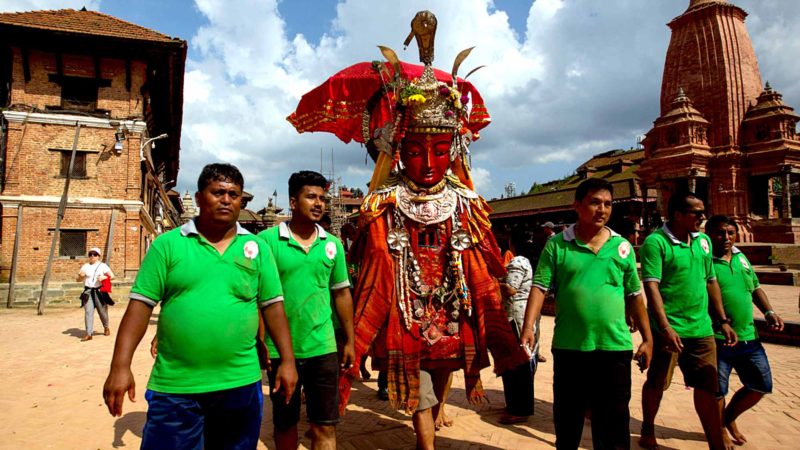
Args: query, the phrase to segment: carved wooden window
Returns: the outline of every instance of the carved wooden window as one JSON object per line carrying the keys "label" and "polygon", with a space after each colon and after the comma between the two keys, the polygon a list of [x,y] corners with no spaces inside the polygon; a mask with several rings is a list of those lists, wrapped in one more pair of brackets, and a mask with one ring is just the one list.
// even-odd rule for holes
{"label": "carved wooden window", "polygon": [[59,256],[64,257],[80,257],[86,254],[87,231],[78,231],[62,230],[60,233]]}
{"label": "carved wooden window", "polygon": [[[86,152],[76,151],[74,164],[73,165],[71,176],[73,178],[86,178],[87,176]],[[65,178],[69,170],[69,166],[71,155],[71,151],[60,151],[60,170],[59,177]]]}

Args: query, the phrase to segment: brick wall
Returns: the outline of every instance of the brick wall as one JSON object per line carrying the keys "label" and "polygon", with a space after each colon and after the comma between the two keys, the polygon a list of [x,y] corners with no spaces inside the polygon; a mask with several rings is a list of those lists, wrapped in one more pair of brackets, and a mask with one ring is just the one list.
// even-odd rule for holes
{"label": "brick wall", "polygon": [[[63,193],[65,178],[60,176],[62,152],[54,149],[71,150],[75,133],[75,126],[30,121],[26,124],[9,122],[7,137],[6,180],[3,191],[2,222],[0,240],[0,282],[8,282],[17,228],[17,204],[23,204],[23,226],[21,231],[16,279],[18,283],[41,282],[49,254],[56,218],[58,201]],[[81,126],[77,149],[86,154],[86,176],[71,179],[68,207],[61,225],[62,229],[87,229],[87,248],[100,247],[105,253],[112,210],[116,211],[109,264],[119,279],[130,279],[138,269],[145,237],[153,238],[153,230],[143,231],[140,208],[134,203],[141,201],[142,167],[139,154],[140,134],[129,129],[121,154],[115,151],[115,127]],[[146,64],[142,61],[132,61],[130,75],[131,90],[126,89],[126,68],[124,59],[100,58],[100,78],[110,80],[110,86],[98,88],[97,109],[108,110],[110,119],[142,118],[145,99],[141,93],[146,74]],[[30,81],[25,82],[20,48],[13,48],[11,104],[30,106],[44,112],[48,106],[61,108],[61,86],[49,80],[49,75],[58,73],[55,54],[33,50],[29,52]],[[63,54],[61,59],[63,76],[95,77],[95,62],[93,57]],[[51,275],[52,282],[61,283],[73,280],[85,258],[58,257],[57,245]]]}
{"label": "brick wall", "polygon": [[[49,80],[49,75],[57,73],[56,54],[31,49],[28,56],[31,79],[25,83],[22,61],[22,53],[20,48],[12,48],[13,56],[11,99],[11,104],[29,105],[44,110],[47,106],[58,107],[61,103],[61,89],[59,85]],[[146,63],[142,61],[131,61],[131,89],[129,93],[126,88],[126,72],[124,59],[100,58],[100,77],[111,81],[111,87],[101,87],[98,92],[98,109],[110,110],[112,118],[125,118],[135,116],[143,116],[144,106],[140,92],[145,80]],[[63,54],[62,58],[63,76],[95,77],[94,59],[88,56]]]}

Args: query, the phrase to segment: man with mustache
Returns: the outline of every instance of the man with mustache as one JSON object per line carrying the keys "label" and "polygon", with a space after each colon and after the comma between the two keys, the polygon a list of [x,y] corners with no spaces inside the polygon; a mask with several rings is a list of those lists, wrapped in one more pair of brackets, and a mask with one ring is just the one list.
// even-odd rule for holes
{"label": "man with mustache", "polygon": [[[338,403],[338,380],[341,370],[351,369],[354,361],[353,309],[344,249],[339,239],[325,231],[318,223],[325,213],[327,181],[321,174],[311,171],[301,171],[291,175],[289,182],[289,196],[291,219],[260,233],[275,257],[284,293],[285,309],[291,332],[299,383],[305,394],[312,449],[333,449],[336,445],[335,425],[339,422]],[[300,416],[301,398],[299,388],[287,405],[273,395],[273,416],[275,444],[278,449],[296,449],[298,445],[297,426]],[[341,355],[337,355],[337,346],[332,319],[333,304],[345,341]],[[281,359],[273,359],[268,373],[271,385]],[[276,347],[268,340],[269,355],[276,355]]]}
{"label": "man with mustache", "polygon": [[[595,448],[630,449],[630,435],[631,359],[636,357],[641,371],[647,369],[652,353],[652,338],[636,266],[636,258],[630,242],[606,226],[612,211],[613,187],[607,180],[589,177],[576,188],[573,206],[578,218],[577,223],[548,241],[540,257],[526,307],[521,344],[529,350],[536,345],[534,326],[548,291],[555,290],[556,318],[552,348],[554,365],[553,382],[553,413],[557,449],[577,449],[580,444],[586,410],[591,411],[592,439]],[[641,333],[642,341],[635,354],[626,318],[629,313]]]}
{"label": "man with mustache", "polygon": [[275,342],[283,363],[273,376],[273,394],[287,399],[291,397],[297,380],[289,328],[284,310],[280,280],[269,247],[237,223],[242,201],[243,177],[237,168],[229,164],[208,164],[200,174],[195,201],[200,210],[199,216],[180,227],[158,236],[146,254],[131,290],[130,301],[119,328],[110,371],[103,390],[106,405],[113,416],[121,416],[124,394],[135,400],[135,382],[131,369],[132,357],[148,326],[154,307],[160,305],[157,334],[158,350],[145,395],[149,407],[142,437],[142,449],[256,448],[261,427],[262,407],[261,371],[256,346],[259,308],[270,337]]}

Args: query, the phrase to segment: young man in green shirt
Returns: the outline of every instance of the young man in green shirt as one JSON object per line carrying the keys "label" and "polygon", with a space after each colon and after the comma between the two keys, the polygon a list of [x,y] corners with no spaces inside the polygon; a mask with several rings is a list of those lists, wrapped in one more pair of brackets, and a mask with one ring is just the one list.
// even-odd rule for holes
{"label": "young man in green shirt", "polygon": [[120,416],[125,393],[135,401],[135,381],[130,367],[133,354],[147,329],[154,306],[161,304],[157,331],[158,351],[145,396],[149,405],[142,441],[142,449],[188,449],[209,448],[254,449],[258,443],[262,406],[261,374],[256,347],[259,308],[270,335],[276,344],[284,362],[277,372],[273,393],[281,391],[286,400],[292,396],[297,379],[289,329],[284,311],[280,281],[269,247],[237,224],[242,199],[243,179],[237,168],[228,164],[209,164],[201,172],[195,199],[201,214],[181,227],[163,234],[154,241],[143,261],[131,291],[131,300],[120,325],[110,370],[102,393],[112,416]]}
{"label": "young man in green shirt", "polygon": [[[747,441],[736,425],[736,419],[744,412],[757,404],[764,395],[772,391],[772,376],[766,353],[759,339],[754,325],[752,304],[755,303],[772,329],[780,331],[784,325],[782,320],[773,310],[765,292],[761,289],[753,267],[743,253],[733,245],[738,233],[738,224],[727,216],[718,215],[712,217],[707,221],[705,229],[712,241],[714,266],[721,292],[723,305],[727,316],[731,319],[733,328],[738,337],[738,342],[735,346],[729,347],[723,345],[724,336],[716,332],[719,388],[719,406],[723,414],[723,422],[735,444],[742,445]],[[732,369],[735,369],[743,385],[733,396],[729,405],[725,408],[725,397],[728,391],[728,383]]]}
{"label": "young man in green shirt", "polygon": [[[630,243],[605,225],[611,216],[613,193],[612,186],[606,180],[590,178],[579,185],[575,193],[574,207],[578,216],[578,222],[548,241],[539,260],[525,313],[521,345],[529,349],[535,346],[534,324],[540,312],[547,291],[553,286],[557,309],[552,349],[554,367],[553,384],[554,398],[553,409],[557,449],[577,449],[580,443],[586,410],[591,411],[593,444],[595,448],[630,448],[629,407],[631,392],[631,356],[637,359],[641,370],[647,369],[652,353],[652,339],[636,267],[635,255]],[[626,319],[626,310],[630,313],[644,340],[634,355],[632,341]]]}
{"label": "young man in green shirt", "polygon": [[[318,223],[325,211],[327,181],[319,172],[301,171],[290,176],[289,183],[289,199],[292,215],[289,222],[282,223],[259,234],[274,254],[283,289],[286,314],[291,332],[299,383],[305,395],[312,448],[327,449],[336,447],[335,425],[338,421],[338,387],[339,369],[348,370],[353,363],[354,353],[353,310],[348,273],[343,246],[335,236],[327,233]],[[301,401],[299,388],[287,405],[273,396],[273,417],[276,447],[280,450],[298,448],[297,426],[300,416]],[[337,347],[332,320],[332,304],[335,309],[345,341],[341,355],[337,357]],[[274,369],[282,363],[281,359],[273,359],[269,377],[273,381]],[[269,355],[275,355],[275,345],[268,341]]]}
{"label": "young man in green shirt", "polygon": [[723,309],[719,288],[711,259],[711,245],[709,237],[698,231],[705,216],[704,203],[692,193],[679,191],[672,194],[668,203],[669,222],[645,239],[640,251],[643,278],[652,328],[656,337],[653,359],[642,393],[643,419],[640,446],[647,448],[657,447],[654,431],[654,423],[664,391],[670,384],[669,376],[675,363],[675,354],[686,384],[694,388],[694,405],[704,430],[710,449],[728,449],[723,439],[722,425],[716,398],[718,389],[715,341],[710,310],[714,313],[717,327],[725,339],[725,345],[734,345],[737,338]]}

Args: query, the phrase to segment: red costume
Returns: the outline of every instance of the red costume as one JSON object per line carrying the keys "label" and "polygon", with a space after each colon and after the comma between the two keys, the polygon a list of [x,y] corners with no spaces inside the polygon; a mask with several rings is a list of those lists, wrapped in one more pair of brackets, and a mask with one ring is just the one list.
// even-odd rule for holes
{"label": "red costume", "polygon": [[[366,144],[377,163],[369,194],[362,205],[357,237],[350,254],[360,268],[355,290],[356,361],[375,343],[375,357],[385,359],[384,370],[388,371],[390,404],[411,412],[418,406],[419,369],[464,369],[468,400],[474,404],[485,398],[478,372],[490,364],[487,349],[493,353],[496,374],[525,362],[528,356],[520,349],[503,311],[496,279],[506,274],[491,228],[488,204],[471,190],[467,147],[490,120],[477,89],[454,73],[469,51],[460,53],[451,75],[431,67],[436,18],[424,11],[411,22],[425,67],[401,63],[391,49],[380,48],[390,63],[363,63],[347,68],[304,96],[295,112],[287,119],[300,131],[325,131],[334,133],[346,143],[353,139]],[[344,410],[358,367],[343,374],[340,384],[340,406]]]}

